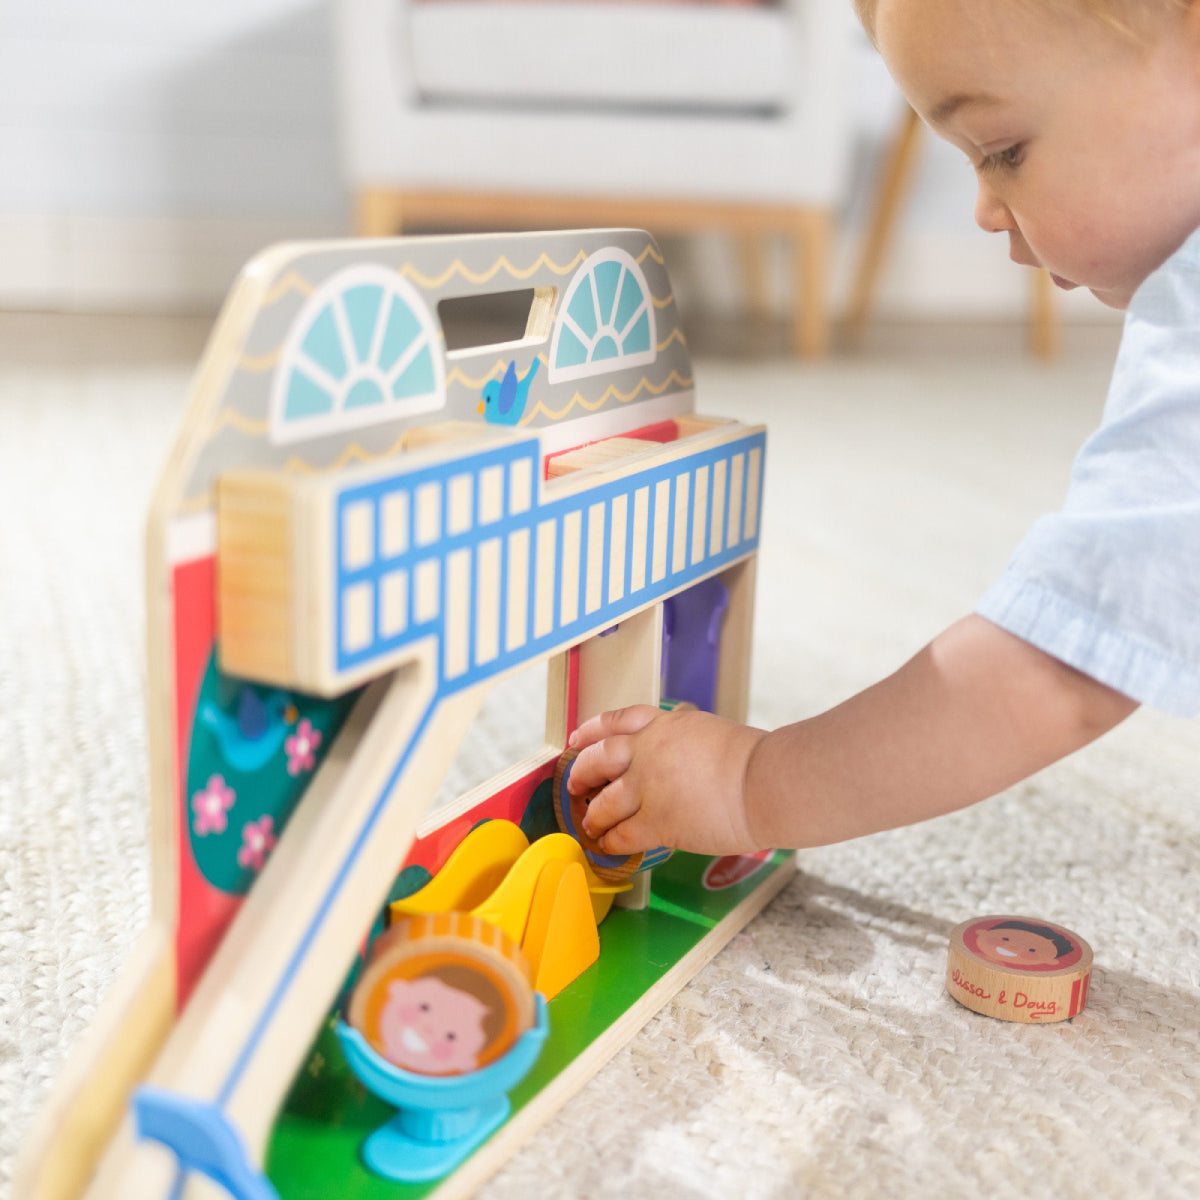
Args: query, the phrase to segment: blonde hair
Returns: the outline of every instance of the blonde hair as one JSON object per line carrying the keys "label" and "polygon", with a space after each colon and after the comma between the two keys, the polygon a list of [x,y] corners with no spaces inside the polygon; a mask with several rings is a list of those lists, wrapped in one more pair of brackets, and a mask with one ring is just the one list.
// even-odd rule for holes
{"label": "blonde hair", "polygon": [[[1158,0],[1154,3],[1148,3],[1144,0],[1025,0],[1031,2],[1049,3],[1059,8],[1071,7],[1082,11],[1124,35],[1141,41],[1146,31],[1146,18],[1151,10],[1186,9],[1192,0]],[[879,0],[853,0],[855,10],[860,21],[871,40],[875,41],[875,11]]]}

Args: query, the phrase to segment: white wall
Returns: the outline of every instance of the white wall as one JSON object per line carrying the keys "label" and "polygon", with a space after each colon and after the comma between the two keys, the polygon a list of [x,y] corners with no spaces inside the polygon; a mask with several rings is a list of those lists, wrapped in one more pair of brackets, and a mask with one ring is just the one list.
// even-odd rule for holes
{"label": "white wall", "polygon": [[[347,231],[349,203],[340,179],[329,0],[0,0],[0,305],[27,307],[201,309],[217,304],[241,262],[264,244],[281,238],[337,235]],[[985,236],[974,228],[972,175],[959,153],[926,137],[914,187],[879,288],[880,315],[1021,317],[1027,308],[1027,273],[1008,264],[1003,238]],[[864,40],[855,80],[862,128],[856,186],[836,259],[837,291],[845,293],[878,163],[901,110],[885,71]],[[700,303],[726,309],[740,302],[736,263],[725,241],[709,237],[690,246],[676,273]],[[775,255],[774,301],[781,310],[790,302],[783,247]],[[1102,311],[1089,297],[1064,297],[1063,312],[1091,317]]]}
{"label": "white wall", "polygon": [[346,201],[338,178],[332,62],[325,0],[0,0],[0,303],[99,305],[209,304],[223,292],[240,258],[278,237],[344,230]]}

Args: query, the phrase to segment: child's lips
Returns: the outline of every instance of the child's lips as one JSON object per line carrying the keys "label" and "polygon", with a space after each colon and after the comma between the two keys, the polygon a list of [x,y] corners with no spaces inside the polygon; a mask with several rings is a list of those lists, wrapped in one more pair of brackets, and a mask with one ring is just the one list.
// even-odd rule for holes
{"label": "child's lips", "polygon": [[1051,272],[1051,278],[1055,285],[1059,288],[1066,291],[1072,290],[1080,286],[1073,282]]}

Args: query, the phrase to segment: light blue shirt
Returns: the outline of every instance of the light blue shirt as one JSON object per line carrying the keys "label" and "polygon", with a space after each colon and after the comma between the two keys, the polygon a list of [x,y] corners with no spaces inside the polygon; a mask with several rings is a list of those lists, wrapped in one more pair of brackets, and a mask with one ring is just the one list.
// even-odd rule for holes
{"label": "light blue shirt", "polygon": [[1135,700],[1184,717],[1200,712],[1200,234],[1199,230],[1139,287],[1130,304],[1101,424],[1078,453],[1063,509],[1035,521],[1003,575],[979,604],[978,613],[1017,636]]}

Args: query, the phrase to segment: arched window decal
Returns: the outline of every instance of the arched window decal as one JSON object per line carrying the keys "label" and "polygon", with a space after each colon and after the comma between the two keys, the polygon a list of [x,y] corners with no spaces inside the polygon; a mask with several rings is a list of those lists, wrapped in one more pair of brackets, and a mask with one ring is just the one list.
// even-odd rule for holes
{"label": "arched window decal", "polygon": [[356,265],[334,275],[310,297],[288,331],[272,383],[271,404],[271,441],[285,443],[437,409],[445,404],[444,364],[438,328],[418,291],[397,273],[376,265]]}
{"label": "arched window decal", "polygon": [[593,254],[580,267],[564,295],[551,343],[549,382],[567,381],[653,362],[657,356],[655,312],[649,287],[637,262],[626,252],[612,247]]}

